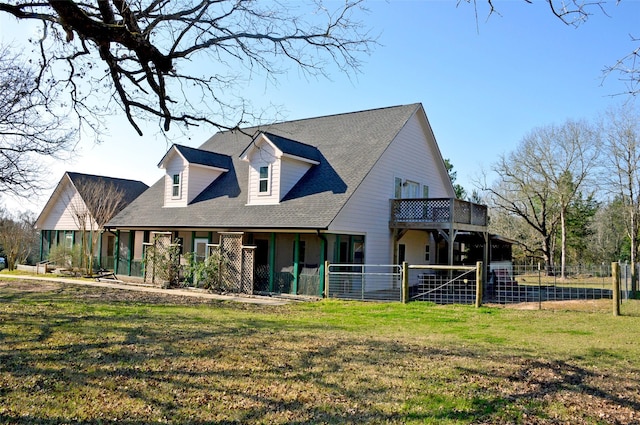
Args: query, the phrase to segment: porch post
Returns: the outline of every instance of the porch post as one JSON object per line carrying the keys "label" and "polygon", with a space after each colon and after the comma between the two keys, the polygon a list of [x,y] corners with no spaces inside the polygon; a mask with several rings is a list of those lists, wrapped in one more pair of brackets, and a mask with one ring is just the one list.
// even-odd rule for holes
{"label": "porch post", "polygon": [[119,247],[120,243],[120,230],[116,230],[115,240],[114,261],[114,274],[118,274],[119,259],[120,251]]}
{"label": "porch post", "polygon": [[102,266],[102,246],[103,242],[104,230],[103,230],[99,232],[98,247],[98,253],[97,257],[98,261],[98,268],[100,269],[104,268]]}
{"label": "porch post", "polygon": [[487,282],[488,277],[487,272],[488,269],[490,264],[490,240],[489,233],[487,232],[483,232],[484,240],[485,241],[483,257],[483,265],[484,267],[482,276],[483,280],[483,282]]}
{"label": "porch post", "polygon": [[129,233],[129,242],[128,246],[129,250],[128,255],[128,276],[131,276],[134,246],[134,242],[135,232],[131,231]]}
{"label": "porch post", "polygon": [[449,242],[449,254],[448,252],[449,257],[448,262],[451,267],[453,264],[454,250],[454,246],[455,240],[457,236],[457,232],[451,225],[448,244]]}
{"label": "porch post", "polygon": [[299,256],[300,234],[296,233],[295,237],[294,248],[294,253],[293,276],[293,286],[292,291],[295,296],[298,292],[298,284],[299,276],[298,278],[299,268]]}
{"label": "porch post", "polygon": [[269,254],[269,260],[268,258],[269,264],[269,292],[274,292],[275,280],[276,255],[276,246],[275,248],[276,240],[276,236],[275,232],[270,233]]}
{"label": "porch post", "polygon": [[43,231],[40,232],[40,252],[39,257],[40,261],[43,261],[43,254],[44,252],[43,248],[44,244],[44,232],[47,232],[43,230]]}
{"label": "porch post", "polygon": [[325,255],[326,243],[324,237],[320,237],[320,244],[319,279],[319,296],[322,297],[323,295],[325,284],[325,262],[326,260]]}

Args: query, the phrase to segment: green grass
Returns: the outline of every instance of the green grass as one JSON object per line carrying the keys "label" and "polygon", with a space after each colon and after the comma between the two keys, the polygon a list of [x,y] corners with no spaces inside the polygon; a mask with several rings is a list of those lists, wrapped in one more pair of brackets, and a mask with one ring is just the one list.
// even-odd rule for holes
{"label": "green grass", "polygon": [[520,310],[458,306],[436,306],[424,303],[365,303],[330,301],[292,304],[278,307],[216,302],[51,283],[40,285],[10,281],[0,283],[0,423],[30,424],[173,423],[218,424],[245,423],[393,423],[461,424],[482,423],[557,423],[590,424],[640,423],[640,340],[639,336],[640,304],[636,301],[625,302],[621,318],[608,313],[553,310]]}

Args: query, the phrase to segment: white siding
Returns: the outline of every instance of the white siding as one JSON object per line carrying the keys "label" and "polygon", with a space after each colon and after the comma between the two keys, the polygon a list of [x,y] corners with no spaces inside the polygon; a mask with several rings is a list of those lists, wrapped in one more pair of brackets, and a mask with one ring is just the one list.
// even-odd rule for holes
{"label": "white siding", "polygon": [[389,264],[393,261],[392,233],[389,228],[390,210],[390,199],[394,198],[394,177],[399,177],[417,182],[423,185],[429,185],[429,198],[444,197],[448,198],[454,196],[448,177],[443,170],[442,160],[428,123],[420,109],[406,124],[350,199],[331,225],[329,231],[335,233],[365,233],[365,262],[371,264]]}
{"label": "white siding", "polygon": [[[411,264],[432,264],[435,257],[435,245],[431,246],[432,243],[431,238],[429,233],[425,231],[418,231],[410,230],[402,237],[398,243],[406,245],[406,252],[405,261]],[[426,247],[428,244],[430,247],[430,261],[425,261]]]}
{"label": "white siding", "polygon": [[[248,185],[249,183],[247,204],[251,205],[258,205],[277,204],[280,199],[280,179],[281,161],[276,157],[274,147],[269,143],[262,143],[259,149],[256,150],[249,159],[250,163]],[[269,166],[269,191],[265,194],[259,194],[259,171],[261,166]]]}
{"label": "white siding", "polygon": [[[87,210],[84,202],[73,186],[67,182],[65,182],[58,195],[50,200],[50,204],[47,205],[47,209],[39,219],[38,227],[42,230],[80,230],[74,215],[74,211],[82,211]],[[86,230],[91,229],[91,223],[87,223]]]}
{"label": "white siding", "polygon": [[[174,154],[166,165],[164,205],[166,207],[185,207],[187,204],[187,183],[189,179],[189,169],[185,160],[180,155]],[[180,183],[180,197],[172,197],[173,175],[176,174],[181,174]]]}
{"label": "white siding", "polygon": [[187,173],[189,177],[188,181],[186,183],[188,188],[187,203],[191,202],[194,199],[205,189],[222,174],[222,171],[213,170],[205,167],[200,167],[192,164],[187,167]]}
{"label": "white siding", "polygon": [[308,171],[311,166],[311,164],[301,161],[289,158],[282,158],[281,162],[280,179],[280,200],[286,196],[286,195],[304,175]]}

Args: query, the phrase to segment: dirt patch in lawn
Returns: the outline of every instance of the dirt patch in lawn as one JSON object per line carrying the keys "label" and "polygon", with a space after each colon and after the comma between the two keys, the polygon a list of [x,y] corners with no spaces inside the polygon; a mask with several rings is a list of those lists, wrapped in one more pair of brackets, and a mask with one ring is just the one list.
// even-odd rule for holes
{"label": "dirt patch in lawn", "polygon": [[63,285],[58,283],[53,282],[39,281],[29,281],[15,280],[6,280],[4,281],[0,280],[0,288],[6,288],[6,289],[24,292],[43,292],[54,291],[59,290]]}
{"label": "dirt patch in lawn", "polygon": [[98,301],[107,303],[116,302],[139,304],[152,304],[186,306],[191,306],[207,304],[214,305],[222,305],[225,301],[194,296],[171,294],[160,292],[147,292],[138,290],[135,286],[123,289],[89,286],[41,280],[31,280],[7,279],[0,281],[0,289],[11,291],[17,293],[38,293],[51,292],[73,297],[74,299]]}
{"label": "dirt patch in lawn", "polygon": [[577,300],[555,301],[545,301],[541,303],[535,302],[530,302],[507,304],[484,304],[490,307],[513,309],[518,310],[539,310],[574,311],[597,312],[608,312],[612,310],[612,300],[608,299],[601,299],[597,300]]}

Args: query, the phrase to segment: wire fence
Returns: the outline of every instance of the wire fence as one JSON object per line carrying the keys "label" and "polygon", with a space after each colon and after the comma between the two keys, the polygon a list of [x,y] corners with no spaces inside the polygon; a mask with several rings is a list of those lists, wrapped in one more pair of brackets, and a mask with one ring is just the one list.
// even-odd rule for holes
{"label": "wire fence", "polygon": [[327,297],[356,300],[387,301],[402,301],[402,267],[398,265],[376,265],[354,264],[330,264],[328,270],[328,286]]}
{"label": "wire fence", "polygon": [[[557,268],[547,268],[535,266],[513,266],[506,264],[489,265],[483,300],[486,302],[503,304],[516,303],[558,301],[590,300],[611,299],[613,295],[611,265],[604,265],[588,267],[582,266],[565,267],[564,274]],[[621,269],[621,292],[623,299],[628,299],[631,291],[631,275],[629,266],[622,264]]]}
{"label": "wire fence", "polygon": [[[490,264],[487,268],[486,275],[482,288],[482,302],[494,304],[539,303],[541,309],[543,302],[566,301],[609,300],[613,298],[611,265],[603,265],[589,268],[583,266],[565,268],[564,275],[556,270],[527,266],[514,266],[507,262]],[[403,269],[398,265],[376,265],[330,264],[328,268],[328,297],[347,299],[389,301],[402,301]],[[439,304],[476,304],[476,268],[465,266],[444,267],[440,266],[409,266],[407,279],[408,283],[408,299],[414,301],[427,301]],[[620,294],[623,301],[631,297],[631,271],[629,265],[621,264],[620,273]]]}

